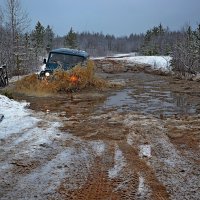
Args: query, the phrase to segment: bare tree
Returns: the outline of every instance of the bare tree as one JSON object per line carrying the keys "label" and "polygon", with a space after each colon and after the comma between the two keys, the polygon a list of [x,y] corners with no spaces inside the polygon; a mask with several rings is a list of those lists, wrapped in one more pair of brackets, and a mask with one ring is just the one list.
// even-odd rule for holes
{"label": "bare tree", "polygon": [[28,15],[22,8],[20,2],[20,0],[6,0],[6,7],[5,11],[6,17],[6,25],[9,30],[10,30],[12,38],[13,44],[15,40],[15,39],[17,35],[23,33],[29,26],[30,21],[28,17]]}
{"label": "bare tree", "polygon": [[6,31],[4,27],[4,17],[3,12],[1,6],[0,9],[0,65],[5,64],[6,62],[6,61],[8,50],[6,47],[7,47],[7,42],[8,44],[9,39],[7,35]]}
{"label": "bare tree", "polygon": [[4,11],[5,17],[4,30],[6,33],[6,42],[5,49],[6,51],[9,46],[9,51],[7,51],[6,62],[8,66],[9,64],[9,72],[12,74],[18,67],[19,60],[23,50],[19,49],[20,44],[19,41],[21,41],[23,37],[24,38],[23,34],[25,33],[26,29],[28,29],[30,21],[28,17],[28,14],[22,8],[20,0],[5,0],[5,6]]}

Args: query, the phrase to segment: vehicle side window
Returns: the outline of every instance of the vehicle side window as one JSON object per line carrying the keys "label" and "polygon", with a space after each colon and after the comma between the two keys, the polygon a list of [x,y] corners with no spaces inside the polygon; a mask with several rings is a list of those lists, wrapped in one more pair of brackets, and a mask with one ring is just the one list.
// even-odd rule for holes
{"label": "vehicle side window", "polygon": [[50,57],[49,62],[52,63],[56,61],[57,61],[57,57],[56,54],[50,54]]}

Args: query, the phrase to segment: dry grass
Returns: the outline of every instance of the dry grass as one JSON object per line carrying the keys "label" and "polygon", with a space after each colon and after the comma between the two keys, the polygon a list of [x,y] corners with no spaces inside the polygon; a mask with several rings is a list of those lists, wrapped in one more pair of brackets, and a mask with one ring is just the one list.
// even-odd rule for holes
{"label": "dry grass", "polygon": [[52,76],[51,75],[48,79],[44,79],[42,80],[38,79],[38,75],[34,74],[28,76],[16,82],[15,91],[21,93],[39,95],[50,94],[55,93],[70,92],[78,90],[81,90],[89,87],[99,89],[103,89],[110,86],[109,85],[105,80],[104,80],[96,76],[95,77],[94,69],[94,65],[93,61],[89,60],[87,63],[86,67],[80,66],[78,65],[71,70],[67,71],[61,70],[60,69],[55,71]]}

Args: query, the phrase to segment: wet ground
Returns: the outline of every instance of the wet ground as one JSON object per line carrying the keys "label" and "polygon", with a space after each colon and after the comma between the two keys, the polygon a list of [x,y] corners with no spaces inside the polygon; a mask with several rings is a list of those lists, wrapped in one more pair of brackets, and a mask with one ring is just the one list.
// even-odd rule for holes
{"label": "wet ground", "polygon": [[16,133],[9,137],[0,141],[0,199],[67,199],[88,200],[145,199],[175,199],[179,200],[188,199],[200,199],[200,88],[200,84],[196,82],[177,80],[170,77],[153,75],[140,72],[138,73],[98,74],[110,81],[119,83],[124,86],[119,89],[114,88],[103,91],[91,90],[84,91],[70,95],[62,95],[55,97],[34,97],[16,96],[17,100],[24,99],[30,102],[31,116],[38,118],[38,123],[20,133]]}

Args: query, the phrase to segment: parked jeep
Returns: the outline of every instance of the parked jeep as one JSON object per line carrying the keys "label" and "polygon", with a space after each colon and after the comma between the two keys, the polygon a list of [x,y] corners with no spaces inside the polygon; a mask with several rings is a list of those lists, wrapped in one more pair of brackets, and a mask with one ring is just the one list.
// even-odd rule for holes
{"label": "parked jeep", "polygon": [[81,65],[89,58],[89,54],[87,52],[75,49],[61,48],[60,49],[56,49],[49,52],[48,60],[44,59],[44,63],[46,66],[44,70],[40,72],[40,77],[47,77],[54,73],[53,72],[53,71],[60,68],[61,69],[68,70],[72,68],[78,64],[82,64]]}

